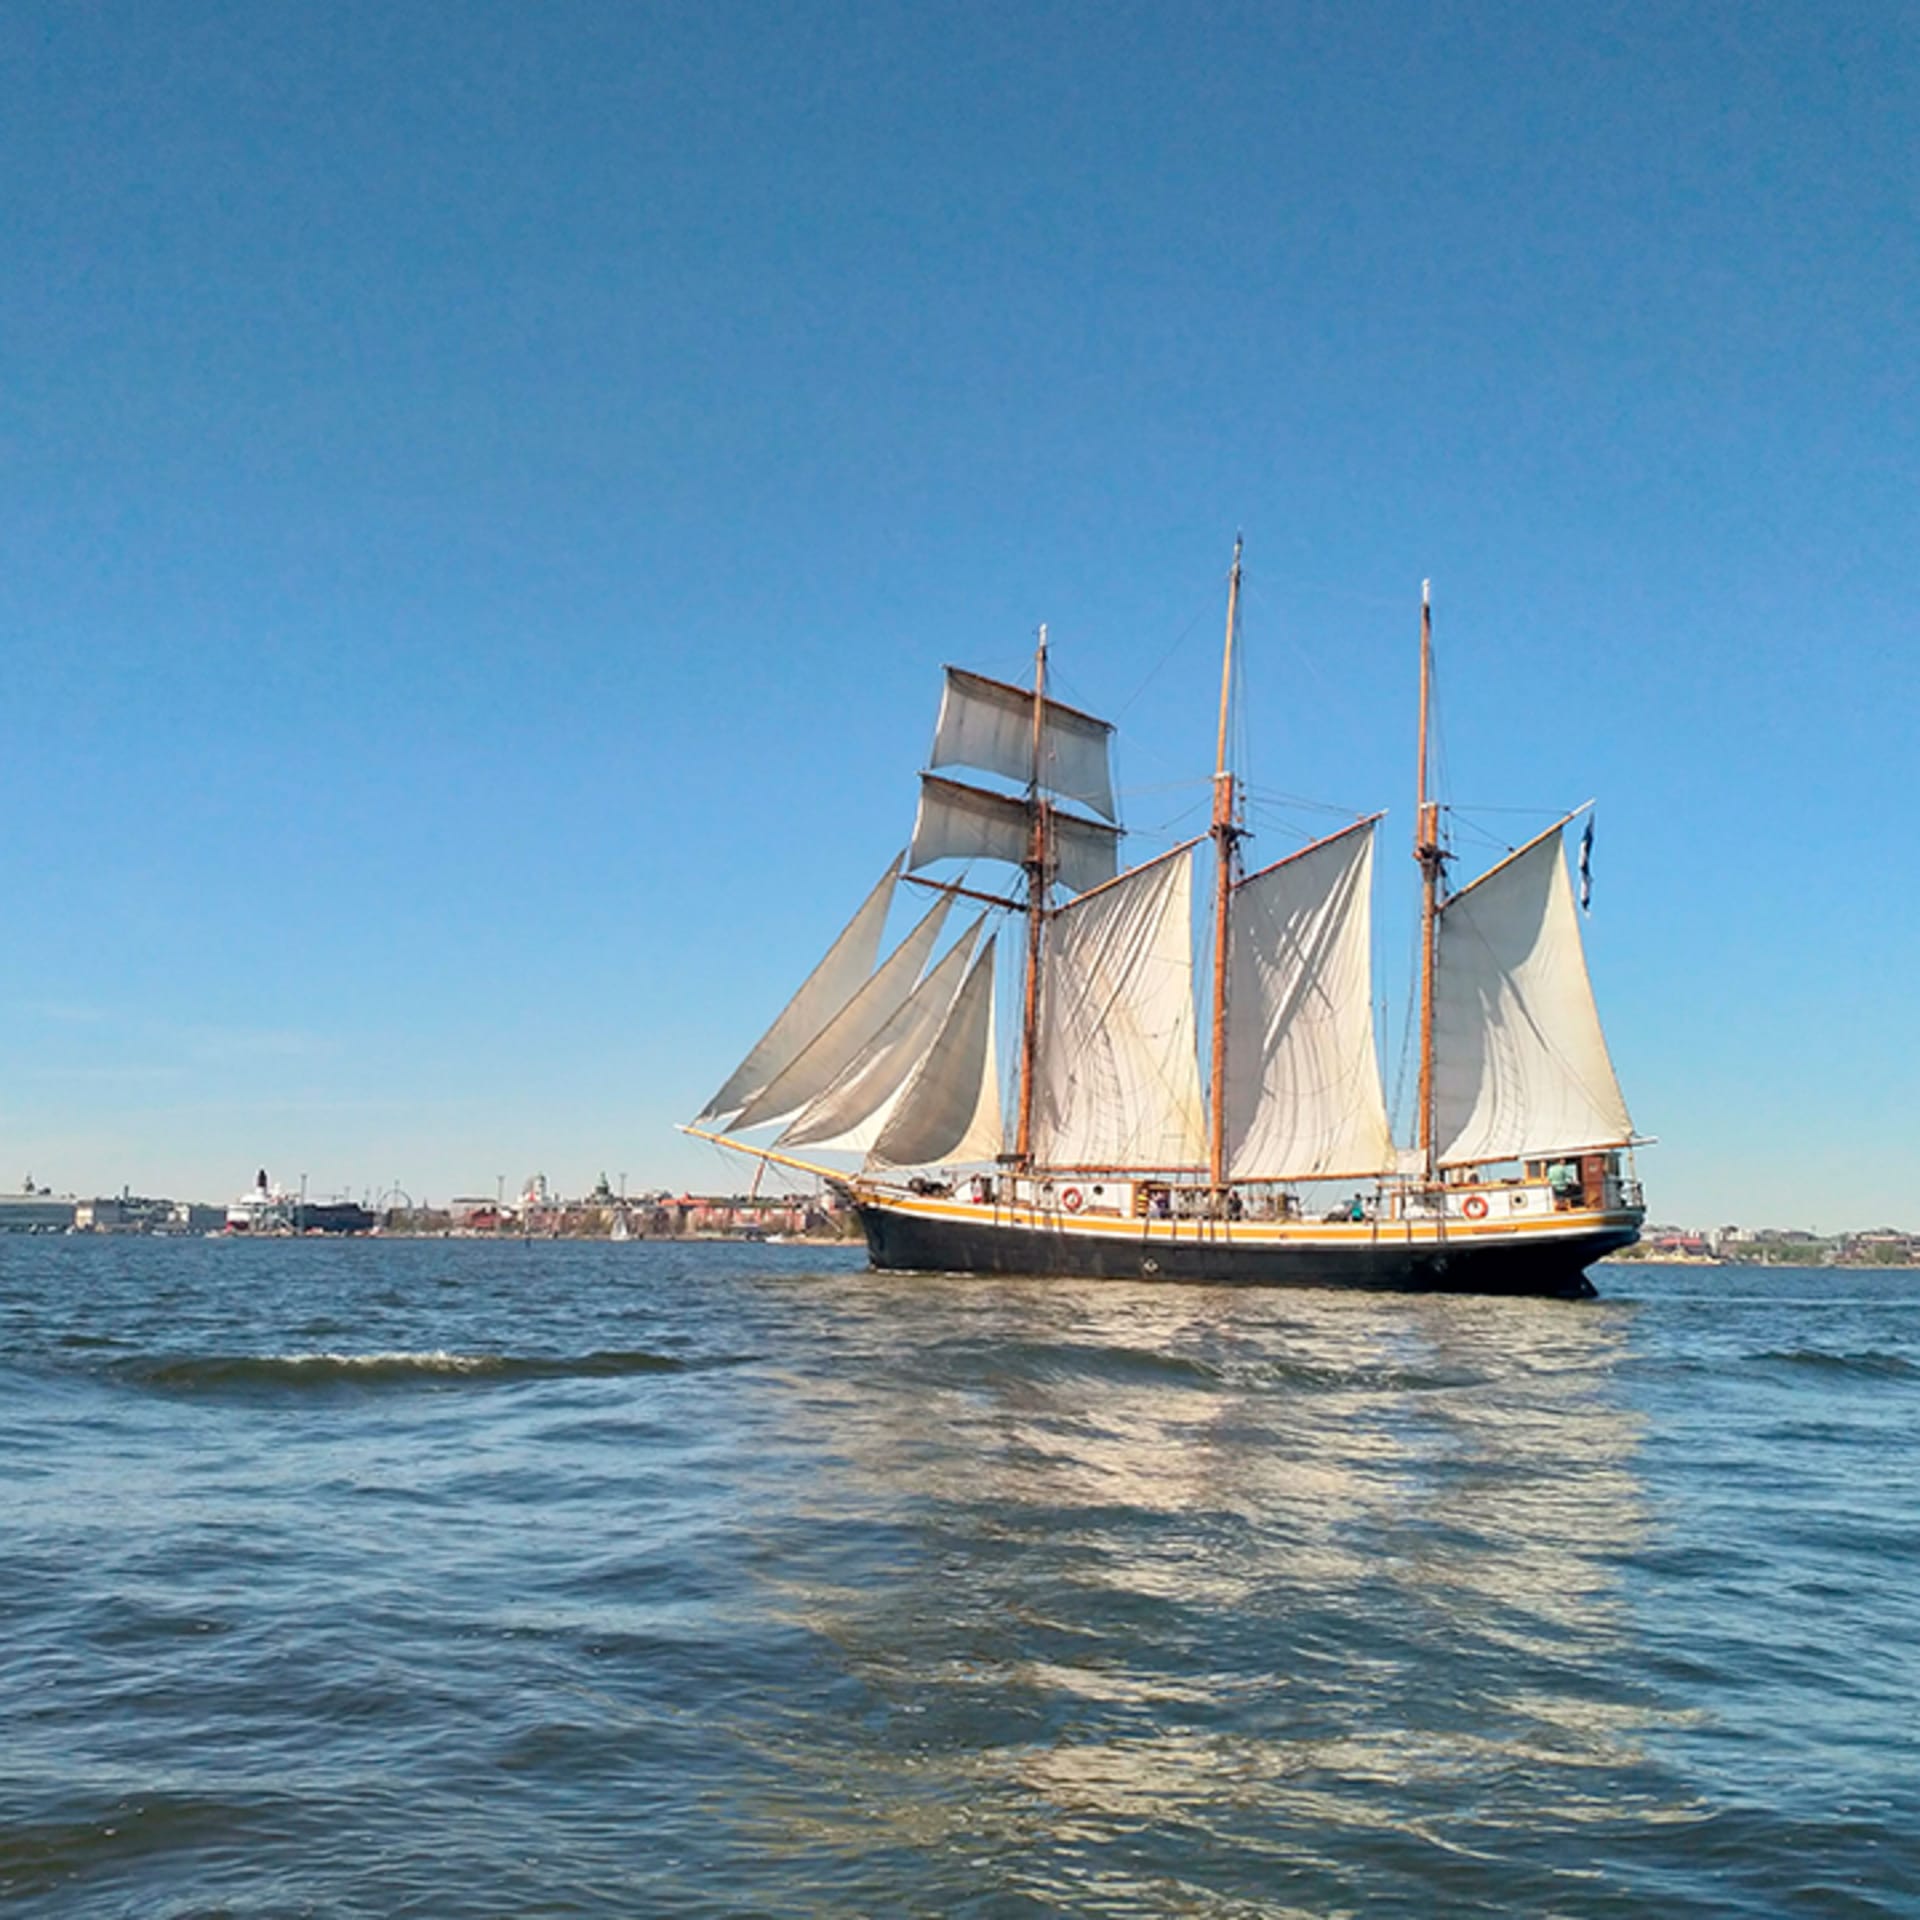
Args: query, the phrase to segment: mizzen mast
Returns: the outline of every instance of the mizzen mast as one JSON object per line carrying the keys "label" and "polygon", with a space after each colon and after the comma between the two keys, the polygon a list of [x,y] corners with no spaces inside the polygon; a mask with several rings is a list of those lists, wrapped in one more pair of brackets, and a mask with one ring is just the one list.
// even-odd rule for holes
{"label": "mizzen mast", "polygon": [[1209,1179],[1216,1191],[1226,1186],[1225,1112],[1227,1037],[1227,973],[1230,902],[1239,829],[1235,821],[1238,782],[1227,766],[1228,734],[1234,644],[1236,636],[1241,570],[1242,540],[1236,535],[1224,639],[1211,831],[1216,847],[1210,1070]]}
{"label": "mizzen mast", "polygon": [[1048,856],[1048,808],[1042,794],[1044,731],[1046,706],[1047,628],[1043,622],[1038,631],[1035,660],[1032,729],[1031,771],[1028,800],[1031,816],[1031,843],[1025,867],[1027,882],[1027,931],[1016,1143],[1017,1162],[1024,1171],[1032,1167],[1032,1105],[1038,1020],[1039,972],[1046,903]]}
{"label": "mizzen mast", "polygon": [[1437,803],[1428,798],[1428,784],[1432,659],[1430,581],[1422,582],[1416,832],[1414,854],[1422,873],[1420,1037],[1417,1144],[1426,1181],[1430,1186],[1436,1178],[1434,1071],[1434,1028],[1439,890],[1446,856],[1440,846]]}

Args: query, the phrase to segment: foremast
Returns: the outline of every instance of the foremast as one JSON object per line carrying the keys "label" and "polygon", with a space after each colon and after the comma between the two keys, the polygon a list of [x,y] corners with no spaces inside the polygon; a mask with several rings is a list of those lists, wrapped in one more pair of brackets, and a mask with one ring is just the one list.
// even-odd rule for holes
{"label": "foremast", "polygon": [[1027,796],[1031,819],[1030,848],[1024,867],[1027,887],[1026,908],[1027,927],[1015,1155],[1021,1171],[1032,1170],[1032,1107],[1039,1010],[1039,984],[1048,881],[1048,809],[1042,789],[1044,731],[1046,707],[1047,629],[1043,622],[1038,629],[1035,658],[1031,744],[1031,771]]}
{"label": "foremast", "polygon": [[1217,1193],[1226,1187],[1226,1103],[1229,913],[1241,829],[1238,823],[1238,783],[1227,762],[1233,662],[1242,571],[1242,538],[1237,534],[1230,577],[1221,677],[1211,831],[1216,853],[1213,911],[1213,946],[1208,1145],[1209,1184]]}

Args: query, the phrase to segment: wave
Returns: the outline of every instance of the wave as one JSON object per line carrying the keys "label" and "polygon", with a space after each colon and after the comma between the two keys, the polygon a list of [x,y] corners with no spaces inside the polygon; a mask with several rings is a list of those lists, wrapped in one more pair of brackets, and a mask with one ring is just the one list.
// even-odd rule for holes
{"label": "wave", "polygon": [[1758,1363],[1799,1368],[1816,1372],[1903,1379],[1920,1377],[1920,1364],[1905,1355],[1874,1349],[1851,1353],[1796,1348],[1764,1350],[1753,1356]]}
{"label": "wave", "polygon": [[1060,1342],[1051,1346],[1030,1348],[1039,1363],[1038,1371],[1090,1375],[1123,1384],[1217,1385],[1223,1376],[1220,1367],[1205,1358],[1162,1349],[1114,1344]]}
{"label": "wave", "polygon": [[268,1355],[220,1354],[142,1356],[114,1364],[112,1373],[135,1384],[163,1390],[190,1391],[253,1387],[304,1388],[351,1386],[370,1387],[452,1382],[509,1382],[533,1379],[613,1377],[686,1371],[685,1360],[646,1351],[595,1351],[577,1355],[515,1355],[433,1351],[321,1352]]}
{"label": "wave", "polygon": [[[990,1350],[993,1372],[1044,1381],[1084,1378],[1124,1387],[1165,1387],[1234,1392],[1281,1390],[1339,1393],[1358,1391],[1395,1393],[1444,1392],[1475,1384],[1478,1377],[1468,1372],[1343,1361],[1332,1356],[1322,1360],[1255,1357],[1229,1352],[1214,1356],[1129,1345],[1063,1341],[1045,1343],[1009,1341]],[[984,1348],[963,1349],[968,1360],[984,1355]]]}
{"label": "wave", "polygon": [[0,1888],[13,1895],[59,1892],[72,1898],[75,1881],[88,1874],[124,1868],[145,1856],[217,1842],[261,1818],[271,1803],[263,1798],[220,1799],[161,1791],[100,1805],[85,1815],[0,1823]]}

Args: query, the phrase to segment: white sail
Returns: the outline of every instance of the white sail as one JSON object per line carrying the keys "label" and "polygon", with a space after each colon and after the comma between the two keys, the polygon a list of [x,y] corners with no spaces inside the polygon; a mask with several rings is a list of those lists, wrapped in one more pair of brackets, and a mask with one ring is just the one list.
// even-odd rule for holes
{"label": "white sail", "polygon": [[739,1131],[790,1119],[828,1087],[906,1002],[927,964],[951,908],[953,895],[940,895],[919,922],[812,1042],[733,1118],[732,1130]]}
{"label": "white sail", "polygon": [[897,857],[815,969],[697,1119],[702,1123],[735,1113],[764,1090],[824,1029],[873,971],[901,862]]}
{"label": "white sail", "polygon": [[1624,1144],[1633,1127],[1613,1071],[1591,989],[1558,826],[1446,902],[1440,915],[1434,1016],[1434,1134],[1437,1159],[1446,1163],[1476,1163]]}
{"label": "white sail", "polygon": [[[1025,785],[1034,778],[1034,697],[1031,692],[949,665],[930,764],[936,767],[957,764],[1000,775]],[[1039,785],[1081,801],[1109,820],[1115,819],[1110,763],[1111,724],[1050,699],[1045,700],[1040,743]]]}
{"label": "white sail", "polygon": [[868,1165],[902,1167],[975,1163],[993,1160],[1001,1151],[1002,1131],[994,1023],[994,941],[990,937],[975,960],[933,1044],[885,1120],[869,1156]]}
{"label": "white sail", "polygon": [[866,1152],[874,1145],[911,1077],[935,1043],[963,982],[984,913],[926,976],[905,1003],[825,1091],[779,1136],[778,1144]]}
{"label": "white sail", "polygon": [[1233,1179],[1305,1179],[1389,1171],[1396,1163],[1375,1050],[1371,1000],[1371,899],[1373,823],[1369,820],[1246,879],[1230,898],[1225,1115],[1228,1174]]}
{"label": "white sail", "polygon": [[[1019,866],[1029,858],[1033,823],[1028,803],[934,775],[922,775],[922,794],[906,865],[913,872],[941,858],[991,858]],[[1119,829],[1054,809],[1049,811],[1056,880],[1071,891],[1084,892],[1115,876]]]}
{"label": "white sail", "polygon": [[1136,869],[1049,917],[1035,1064],[1034,1131],[1036,1159],[1049,1165],[1171,1167],[1201,1164],[1206,1152],[1193,1017],[1190,849],[1184,847]]}
{"label": "white sail", "polygon": [[908,871],[916,871],[942,858],[990,858],[1018,866],[1029,858],[1033,825],[1024,804],[962,783],[925,775],[907,860]]}

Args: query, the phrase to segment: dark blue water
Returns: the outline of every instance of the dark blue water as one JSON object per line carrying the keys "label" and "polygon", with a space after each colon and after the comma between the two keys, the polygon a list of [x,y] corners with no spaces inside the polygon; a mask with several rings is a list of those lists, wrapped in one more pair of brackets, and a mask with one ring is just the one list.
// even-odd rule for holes
{"label": "dark blue water", "polygon": [[679,1915],[1910,1914],[1920,1910],[1920,1275],[1606,1269],[1592,1305],[892,1279],[815,1248],[0,1241],[0,1903],[19,1915]]}

